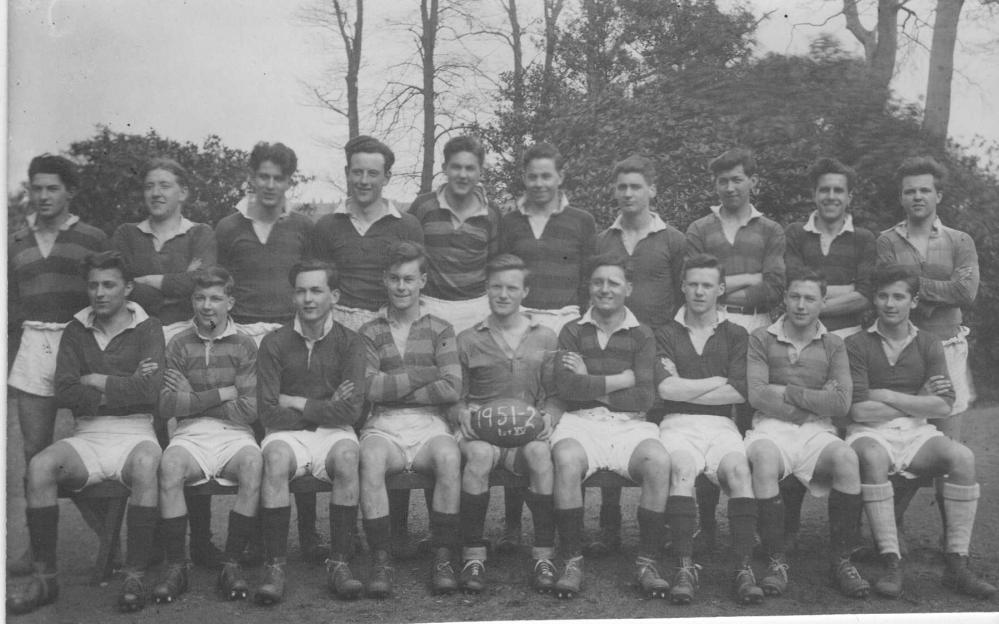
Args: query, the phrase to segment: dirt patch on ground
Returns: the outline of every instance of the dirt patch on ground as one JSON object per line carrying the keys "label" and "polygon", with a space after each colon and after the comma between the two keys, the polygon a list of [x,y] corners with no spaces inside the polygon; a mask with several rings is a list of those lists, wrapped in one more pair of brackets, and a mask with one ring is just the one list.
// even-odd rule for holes
{"label": "dirt patch on ground", "polygon": [[[294,528],[290,540],[289,590],[284,603],[274,608],[263,608],[247,602],[226,603],[214,591],[214,574],[195,568],[190,591],[170,606],[152,606],[137,614],[119,615],[114,609],[117,580],[106,586],[92,586],[88,581],[97,543],[70,502],[60,501],[59,547],[61,594],[57,603],[11,621],[30,623],[142,622],[172,624],[179,621],[258,624],[280,621],[323,622],[333,620],[382,624],[396,622],[796,615],[842,613],[970,612],[999,610],[999,600],[982,602],[956,595],[939,584],[942,567],[936,545],[941,526],[932,491],[924,488],[913,502],[905,521],[912,553],[906,562],[906,594],[899,600],[847,600],[830,587],[825,562],[826,500],[808,499],[805,504],[800,554],[792,561],[791,584],[787,595],[752,608],[738,607],[730,597],[730,559],[723,551],[702,560],[701,587],[694,604],[684,608],[640,598],[631,585],[631,566],[637,546],[637,527],[634,520],[637,491],[624,492],[624,550],[607,558],[587,561],[585,591],[574,601],[560,601],[531,592],[526,583],[528,548],[518,556],[495,556],[488,561],[489,588],[483,595],[435,597],[428,592],[429,561],[398,561],[395,597],[380,601],[364,599],[349,603],[332,600],[325,588],[325,569],[299,562]],[[982,493],[972,546],[974,567],[993,584],[999,583],[999,408],[977,409],[966,417],[965,438],[976,454]],[[19,432],[11,401],[7,429],[7,549],[17,555],[27,541],[22,487],[23,467]],[[215,542],[223,544],[226,518],[234,497],[216,497],[213,505]],[[411,532],[419,535],[427,526],[422,492],[413,495]],[[487,536],[497,538],[502,512],[502,493],[494,488]],[[587,527],[597,526],[598,496],[587,497]],[[367,552],[355,558],[355,572],[366,578]],[[66,436],[72,427],[68,417],[61,414],[56,436]],[[879,572],[877,565],[860,563],[861,572],[872,578]],[[321,527],[326,526],[326,495],[320,496]],[[719,513],[723,537],[726,528],[723,501]],[[530,518],[525,512],[525,532],[529,538]],[[254,582],[261,571],[252,570]]]}

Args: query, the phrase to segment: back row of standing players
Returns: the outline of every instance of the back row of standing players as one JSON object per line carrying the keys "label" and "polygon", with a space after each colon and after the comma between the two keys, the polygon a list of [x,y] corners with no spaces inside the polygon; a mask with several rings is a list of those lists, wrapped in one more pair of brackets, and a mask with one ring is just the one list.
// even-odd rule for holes
{"label": "back row of standing players", "polygon": [[[188,192],[187,173],[172,160],[153,160],[143,178],[148,219],[119,227],[110,241],[135,277],[129,296],[135,309],[159,318],[167,338],[200,336],[190,325],[198,270],[220,264],[234,277],[232,311],[208,319],[215,340],[229,334],[228,317],[258,342],[281,327],[304,340],[307,374],[313,351],[333,329],[324,316],[314,337],[305,328],[316,309],[295,279],[288,270],[304,257],[329,262],[340,275],[325,279],[336,327],[367,328],[385,381],[331,386],[331,401],[400,403],[415,389],[447,385],[441,361],[408,371],[442,332],[431,323],[414,337],[418,319],[443,319],[499,361],[517,362],[536,326],[562,333],[557,369],[579,376],[565,386],[584,401],[569,413],[553,442],[556,481],[554,495],[529,451],[508,456],[473,443],[466,410],[452,410],[467,465],[460,494],[461,512],[474,520],[458,522],[456,493],[443,486],[435,490],[430,519],[437,549],[434,588],[482,590],[485,569],[480,530],[488,489],[482,475],[500,461],[533,475],[527,498],[535,517],[534,586],[571,597],[582,582],[581,509],[578,481],[598,468],[615,469],[643,484],[638,516],[643,543],[635,577],[644,592],[689,603],[698,581],[689,538],[696,523],[692,478],[703,471],[726,488],[737,552],[750,545],[757,516],[771,563],[759,587],[746,558],[737,564],[736,595],[747,603],[786,588],[784,513],[776,479],[793,473],[816,493],[832,490],[830,508],[834,577],[845,594],[864,595],[868,587],[844,555],[862,503],[877,531],[892,517],[889,473],[905,470],[929,436],[851,445],[881,468],[856,471],[856,454],[832,436],[816,451],[796,438],[817,414],[827,424],[834,411],[816,391],[842,393],[851,380],[834,376],[837,336],[856,334],[871,303],[874,265],[907,265],[918,279],[906,281],[910,299],[919,298],[912,328],[894,344],[888,331],[875,331],[889,360],[896,360],[916,335],[940,340],[945,366],[925,364],[918,370],[948,373],[951,381],[923,379],[934,395],[956,394],[953,410],[886,404],[911,417],[959,415],[968,404],[967,343],[959,306],[973,302],[979,278],[972,238],[942,225],[936,215],[945,173],[931,158],[906,161],[899,170],[900,198],[907,218],[878,237],[854,225],[848,209],[856,174],[835,160],[821,159],[809,171],[816,207],[807,222],[783,229],[752,206],[757,167],[750,152],[732,149],[710,163],[721,203],[682,234],[649,208],[656,193],[655,163],[636,155],[616,164],[612,175],[619,214],[613,225],[598,235],[592,215],[571,206],[561,190],[563,162],[555,147],[542,143],[529,148],[522,159],[526,195],[502,217],[478,185],[485,153],[471,137],[454,138],[444,148],[445,185],[417,199],[405,214],[381,196],[395,158],[387,145],[363,136],[346,145],[349,200],[317,224],[285,208],[285,197],[297,165],[294,152],[281,144],[256,145],[248,165],[252,194],[213,230],[180,214]],[[39,157],[29,169],[30,196],[36,211],[10,242],[11,317],[23,322],[21,345],[11,371],[28,460],[51,442],[56,402],[53,377],[62,329],[91,302],[77,272],[82,257],[108,247],[102,233],[67,212],[76,185],[72,165],[55,157]],[[334,544],[328,564],[331,586],[342,595],[357,595],[362,588],[349,574],[343,528],[357,522],[357,476],[309,456],[310,443],[294,439],[271,445],[290,472],[263,489],[264,548],[272,565],[257,597],[274,603],[283,594],[283,548],[288,522],[287,476],[306,470],[336,476],[331,510]],[[733,405],[746,402],[745,376],[731,374],[726,354],[739,352],[737,325],[755,333],[751,348],[770,372],[752,406],[777,420],[750,433],[751,488],[738,460],[704,436],[713,417],[731,431]],[[621,363],[652,347],[639,324],[657,332],[663,444],[649,447],[643,406],[628,400],[653,372]],[[412,468],[426,439],[425,412],[407,411],[405,433],[371,434],[367,450],[386,468]],[[192,559],[209,559],[208,510],[193,497],[186,506],[160,484],[159,512],[182,542],[190,509]],[[417,308],[398,305],[390,279],[411,290],[395,269],[424,262],[415,258],[384,268],[389,249],[403,240],[424,243],[427,280]],[[926,472],[951,475],[940,487],[944,507],[956,507],[948,531],[978,498],[972,470],[938,469],[965,447],[943,446]],[[369,593],[384,595],[391,587],[387,501],[362,502],[376,566]],[[273,429],[296,429],[330,422],[279,383]],[[950,582],[970,594],[995,591],[967,570],[967,541],[948,546]],[[466,352],[463,405],[497,394],[494,366],[477,371]],[[664,507],[680,562],[671,584],[660,574],[654,545],[662,542]],[[887,596],[901,593],[897,540],[878,540],[889,571],[874,587]],[[305,554],[316,551],[315,500],[298,500],[300,537]],[[489,297],[485,290],[512,288],[496,276],[519,273],[524,313],[509,314],[511,295]],[[174,595],[187,582],[183,567],[168,547],[168,572],[156,595]],[[252,533],[248,497],[230,519],[230,538]],[[814,378],[798,379],[794,370],[818,343],[824,351]],[[463,572],[448,579],[450,539],[464,534]],[[620,510],[605,500],[600,513],[611,544],[619,532]],[[551,560],[554,529],[548,515],[559,527],[566,564],[559,579]],[[149,524],[149,507],[133,500],[128,535]],[[826,278],[798,279],[785,292],[785,270],[820,269]],[[487,263],[506,253],[520,258],[525,266],[487,272]],[[218,472],[198,462],[181,470],[179,483]],[[42,601],[49,592],[45,575],[36,574],[27,597]],[[667,489],[662,472],[645,475],[630,470],[630,459],[644,466],[666,463]],[[169,367],[163,374],[165,391],[190,391]],[[716,263],[682,270],[686,256],[714,255]],[[714,510],[709,497],[700,522],[705,533],[713,530]],[[240,383],[235,385],[212,400],[238,405]],[[952,416],[939,421],[956,440],[960,419]],[[507,516],[508,532],[519,532],[519,505]],[[125,608],[136,605],[134,584],[121,593]],[[790,314],[770,324],[782,296]],[[231,589],[236,571],[225,566],[220,582]],[[420,312],[405,322],[382,310]],[[364,430],[376,429],[380,417],[376,407]],[[908,456],[884,459],[879,449]],[[628,258],[628,271],[611,259]],[[602,448],[615,435],[624,443]],[[94,332],[92,316],[80,323]],[[546,406],[555,419],[562,409]]]}

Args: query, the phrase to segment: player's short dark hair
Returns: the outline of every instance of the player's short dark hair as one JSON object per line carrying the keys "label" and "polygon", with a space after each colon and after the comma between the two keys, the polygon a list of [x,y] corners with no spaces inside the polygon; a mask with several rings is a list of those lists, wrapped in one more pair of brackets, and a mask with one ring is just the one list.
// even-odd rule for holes
{"label": "player's short dark hair", "polygon": [[374,153],[381,154],[384,159],[384,173],[389,174],[395,161],[395,156],[393,152],[387,145],[371,136],[365,135],[360,135],[351,139],[345,144],[344,148],[347,165],[349,167],[352,156],[358,153]]}
{"label": "player's short dark hair", "polygon": [[258,142],[254,147],[250,155],[249,165],[252,172],[256,172],[264,162],[271,162],[280,167],[283,175],[290,177],[297,171],[297,156],[294,150],[279,142],[275,143],[262,142]]}
{"label": "player's short dark hair", "polygon": [[857,173],[853,168],[846,165],[837,159],[828,157],[821,157],[812,163],[808,170],[807,174],[811,190],[815,190],[821,177],[827,174],[836,174],[845,175],[847,182],[847,188],[848,192],[853,190],[857,180]]}
{"label": "player's short dark hair", "polygon": [[452,156],[458,153],[465,152],[469,152],[476,156],[480,166],[484,165],[485,149],[481,142],[475,137],[468,135],[463,135],[451,139],[444,145],[443,154],[445,164],[449,161]]}
{"label": "player's short dark hair", "polygon": [[943,190],[949,174],[948,170],[931,156],[923,156],[904,159],[894,174],[896,184],[900,189],[903,178],[928,174],[933,176],[935,189],[939,192]]}
{"label": "player's short dark hair", "polygon": [[823,297],[827,294],[827,278],[823,272],[807,267],[798,267],[788,271],[786,284],[788,290],[793,282],[812,282],[817,283],[820,287],[820,291]]}
{"label": "player's short dark hair", "polygon": [[656,164],[652,159],[638,154],[634,154],[614,164],[613,177],[616,179],[620,174],[629,173],[637,173],[642,175],[649,186],[654,185],[657,179]]}
{"label": "player's short dark hair", "polygon": [[332,263],[314,259],[309,259],[295,263],[291,268],[288,275],[290,284],[294,287],[298,275],[302,273],[316,271],[322,271],[326,273],[328,287],[332,290],[338,289],[340,276],[337,267]]}
{"label": "player's short dark hair", "polygon": [[725,271],[723,266],[716,256],[709,254],[700,253],[687,257],[684,261],[682,266],[681,275],[685,281],[687,272],[694,269],[713,269],[717,270],[719,277],[719,283],[724,283],[725,277]]}
{"label": "player's short dark hair", "polygon": [[388,271],[395,266],[415,261],[418,261],[420,273],[425,273],[426,269],[427,259],[425,249],[421,244],[406,240],[395,242],[389,247],[384,265],[384,270]]}
{"label": "player's short dark hair", "polygon": [[487,280],[497,273],[513,270],[518,270],[524,273],[524,284],[527,285],[530,275],[530,271],[525,263],[520,257],[513,254],[505,253],[490,259],[487,263],[485,272]]}
{"label": "player's short dark hair", "polygon": [[231,295],[235,282],[233,277],[224,267],[218,266],[214,266],[196,271],[193,277],[194,287],[195,290],[222,286],[226,295]]}
{"label": "player's short dark hair", "polygon": [[749,176],[755,175],[757,168],[757,164],[756,159],[752,151],[746,148],[734,148],[727,151],[710,161],[709,168],[713,175],[717,176],[738,166],[741,165],[745,174]]}
{"label": "player's short dark hair", "polygon": [[158,170],[163,170],[172,173],[175,177],[177,182],[181,187],[190,188],[190,173],[180,163],[173,159],[166,157],[155,157],[147,161],[142,171],[140,179],[143,180],[153,171]]}
{"label": "player's short dark hair", "polygon": [[123,279],[127,283],[133,281],[133,274],[124,257],[121,253],[117,251],[110,250],[90,254],[84,258],[81,264],[82,274],[85,279],[89,278],[90,272],[94,270],[108,270],[115,269],[119,271]]}
{"label": "player's short dark hair", "polygon": [[559,151],[553,144],[545,142],[538,142],[526,149],[522,157],[522,168],[526,169],[529,164],[534,160],[543,159],[552,159],[557,171],[562,171],[564,165],[564,161],[563,157]]}
{"label": "player's short dark hair", "polygon": [[627,256],[617,253],[609,252],[596,255],[591,257],[587,265],[588,269],[587,274],[591,277],[598,268],[606,266],[613,266],[621,268],[625,275],[627,281],[632,281],[633,275],[633,269],[631,261]]}
{"label": "player's short dark hair", "polygon": [[50,174],[59,176],[61,183],[69,190],[74,190],[78,188],[79,184],[79,179],[76,166],[73,162],[64,157],[50,154],[44,154],[35,157],[29,162],[28,174],[29,182],[37,174]]}
{"label": "player's short dark hair", "polygon": [[912,297],[918,296],[919,292],[920,278],[918,274],[910,268],[903,265],[894,264],[877,267],[871,274],[872,291],[876,293],[882,288],[898,282],[905,282]]}

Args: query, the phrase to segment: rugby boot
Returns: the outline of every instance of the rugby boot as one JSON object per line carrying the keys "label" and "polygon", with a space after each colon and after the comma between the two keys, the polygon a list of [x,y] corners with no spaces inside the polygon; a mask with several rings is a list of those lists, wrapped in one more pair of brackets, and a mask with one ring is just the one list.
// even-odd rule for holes
{"label": "rugby boot", "polygon": [[568,559],[565,563],[565,567],[560,577],[555,584],[554,589],[555,596],[560,599],[572,599],[581,591],[584,577],[584,565],[582,555]]}
{"label": "rugby boot", "polygon": [[187,591],[189,583],[189,564],[185,562],[167,564],[163,579],[153,588],[152,594],[155,603],[169,603],[182,594]]}
{"label": "rugby boot", "polygon": [[436,595],[448,594],[452,593],[458,589],[458,582],[451,561],[451,552],[449,548],[445,547],[440,547],[436,549],[434,557],[431,579],[431,585],[432,593]]}
{"label": "rugby boot", "polygon": [[672,604],[686,605],[692,603],[699,584],[699,571],[701,566],[696,564],[691,560],[685,560],[682,565],[676,572],[672,586],[669,593],[669,599]]}
{"label": "rugby boot", "polygon": [[786,590],[788,583],[788,574],[789,566],[783,554],[779,555],[771,555],[769,564],[765,575],[759,584],[765,595],[774,597],[782,595]]}
{"label": "rugby boot", "polygon": [[465,562],[459,576],[459,586],[464,593],[475,594],[481,593],[485,588],[485,568],[483,560],[472,559]]}
{"label": "rugby boot", "polygon": [[146,592],[144,582],[144,572],[136,570],[124,570],[125,576],[120,589],[118,599],[118,607],[121,612],[133,612],[138,611],[144,608],[146,600]]}
{"label": "rugby boot", "polygon": [[870,584],[864,579],[848,557],[839,558],[839,559],[832,564],[831,572],[837,587],[845,596],[853,598],[866,598],[870,590]]}
{"label": "rugby boot", "polygon": [[534,560],[533,571],[531,578],[531,587],[540,593],[549,593],[553,590],[556,580],[556,569],[553,563],[550,559],[545,558]]}
{"label": "rugby boot", "polygon": [[391,595],[394,578],[394,569],[389,552],[382,550],[375,550],[372,556],[371,576],[367,586],[367,596],[374,598],[385,598]]}
{"label": "rugby boot", "polygon": [[946,556],[946,566],[942,581],[943,585],[960,593],[980,599],[989,599],[997,593],[997,588],[979,577],[970,569],[968,556],[949,552]]}
{"label": "rugby boot", "polygon": [[903,573],[901,567],[901,561],[899,555],[892,553],[888,553],[882,557],[885,567],[885,572],[873,585],[874,591],[881,596],[893,599],[897,599],[901,596],[903,588]]}
{"label": "rugby boot", "polygon": [[42,606],[53,603],[57,598],[59,591],[56,572],[41,572],[42,568],[33,564],[32,568],[36,570],[27,583],[16,592],[10,593],[6,599],[6,611],[11,614],[26,614]]}
{"label": "rugby boot", "polygon": [[348,600],[353,600],[359,598],[364,591],[364,586],[359,580],[355,579],[345,558],[338,557],[336,558],[330,558],[325,561],[327,573],[327,584],[330,590],[341,599]]}
{"label": "rugby boot", "polygon": [[764,597],[764,592],[757,584],[754,572],[748,563],[745,566],[736,570],[734,578],[734,588],[736,599],[741,605],[749,605],[762,604]]}
{"label": "rugby boot", "polygon": [[286,580],[286,574],[285,570],[286,562],[286,558],[274,558],[265,565],[265,573],[263,582],[257,589],[254,596],[257,603],[268,606],[276,604],[282,601],[284,596]]}
{"label": "rugby boot", "polygon": [[640,592],[647,598],[658,598],[665,599],[670,589],[670,586],[667,580],[663,578],[654,559],[646,557],[638,557],[635,562],[636,578],[636,582]]}
{"label": "rugby boot", "polygon": [[219,590],[226,599],[231,601],[246,599],[249,594],[249,586],[242,569],[239,563],[235,561],[230,561],[223,564],[218,577],[218,582]]}

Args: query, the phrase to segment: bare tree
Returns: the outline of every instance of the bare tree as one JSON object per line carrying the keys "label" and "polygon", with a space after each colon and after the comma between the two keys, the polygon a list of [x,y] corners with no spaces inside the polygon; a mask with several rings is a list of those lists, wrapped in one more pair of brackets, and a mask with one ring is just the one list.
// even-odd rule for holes
{"label": "bare tree", "polygon": [[434,174],[434,150],[436,142],[436,85],[435,52],[440,21],[440,11],[439,0],[421,0],[421,32],[419,40],[419,47],[422,64],[422,92],[423,122],[422,161],[419,193],[425,193],[431,191]]}
{"label": "bare tree", "polygon": [[922,129],[928,134],[941,146],[945,145],[949,123],[951,102],[951,91],[954,66],[954,54],[957,37],[958,24],[964,0],[938,0],[937,4],[930,55],[930,64],[928,74],[926,100]]}
{"label": "bare tree", "polygon": [[340,93],[330,91],[320,86],[312,85],[308,87],[316,101],[323,107],[347,118],[349,139],[360,135],[359,76],[362,54],[364,11],[364,0],[353,0],[354,8],[353,22],[351,22],[347,0],[330,0],[331,6],[320,4],[304,9],[302,16],[303,21],[336,33],[342,43],[347,63],[344,78],[346,89],[346,106],[344,106]]}
{"label": "bare tree", "polygon": [[843,12],[847,28],[864,47],[865,55],[871,70],[871,74],[876,83],[887,95],[890,82],[893,76],[898,48],[898,13],[908,0],[877,0],[877,22],[873,29],[866,29],[861,22],[858,7],[858,0],[843,0]]}
{"label": "bare tree", "polygon": [[544,111],[550,110],[555,90],[554,64],[557,52],[558,37],[559,33],[557,23],[564,6],[564,0],[544,0],[544,12],[545,40],[544,61],[542,72],[542,79],[541,96],[539,104],[539,110],[544,116]]}

